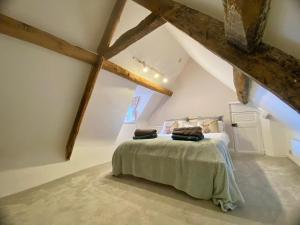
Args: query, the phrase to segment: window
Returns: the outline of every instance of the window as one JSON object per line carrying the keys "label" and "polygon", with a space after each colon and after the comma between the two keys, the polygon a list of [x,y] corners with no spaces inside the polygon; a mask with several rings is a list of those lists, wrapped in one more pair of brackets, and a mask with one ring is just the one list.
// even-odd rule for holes
{"label": "window", "polygon": [[133,97],[131,104],[128,109],[127,112],[124,123],[132,123],[136,122],[137,118],[137,108],[140,98],[140,96],[137,96]]}

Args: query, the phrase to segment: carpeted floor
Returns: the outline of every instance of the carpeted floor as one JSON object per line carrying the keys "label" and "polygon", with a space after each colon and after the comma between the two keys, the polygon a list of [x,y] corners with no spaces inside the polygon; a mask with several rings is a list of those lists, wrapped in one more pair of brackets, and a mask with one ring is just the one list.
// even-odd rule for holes
{"label": "carpeted floor", "polygon": [[91,168],[61,179],[12,196],[0,199],[0,225],[7,225],[141,225],[183,225],[187,224],[220,225],[227,225],[231,224],[240,225],[276,224],[281,225],[300,225],[300,168],[287,159],[248,155],[233,155],[238,183],[245,198],[246,205],[226,214],[222,212],[209,201],[194,199],[185,194],[170,187],[127,176],[118,178],[112,177],[110,173],[111,167],[107,164]]}

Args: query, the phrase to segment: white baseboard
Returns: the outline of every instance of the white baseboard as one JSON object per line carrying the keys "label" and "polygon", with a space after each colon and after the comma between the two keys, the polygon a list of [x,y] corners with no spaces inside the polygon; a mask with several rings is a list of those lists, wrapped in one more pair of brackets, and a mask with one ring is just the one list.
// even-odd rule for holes
{"label": "white baseboard", "polygon": [[300,167],[300,159],[290,154],[288,154],[288,158]]}

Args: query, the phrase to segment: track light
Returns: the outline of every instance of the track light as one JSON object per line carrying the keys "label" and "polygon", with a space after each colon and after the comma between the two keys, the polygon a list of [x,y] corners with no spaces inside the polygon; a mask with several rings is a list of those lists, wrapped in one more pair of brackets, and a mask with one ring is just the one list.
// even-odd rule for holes
{"label": "track light", "polygon": [[146,73],[149,71],[149,68],[146,66],[143,67],[143,72]]}

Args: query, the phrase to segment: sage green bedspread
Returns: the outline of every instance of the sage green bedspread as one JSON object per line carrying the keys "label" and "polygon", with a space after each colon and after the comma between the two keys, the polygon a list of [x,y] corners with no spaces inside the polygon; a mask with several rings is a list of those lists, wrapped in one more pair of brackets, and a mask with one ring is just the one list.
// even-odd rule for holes
{"label": "sage green bedspread", "polygon": [[156,139],[142,140],[134,140],[125,142],[118,146],[113,156],[112,162],[113,170],[113,175],[117,176],[123,174],[132,175],[138,177],[144,178],[148,180],[172,186],[179,190],[183,191],[196,198],[207,200],[212,200],[214,204],[220,206],[223,211],[233,210],[238,204],[245,202],[242,195],[235,180],[231,158],[226,145],[222,141],[214,139],[205,139],[199,142],[183,141],[177,141],[164,137],[160,137]]}

